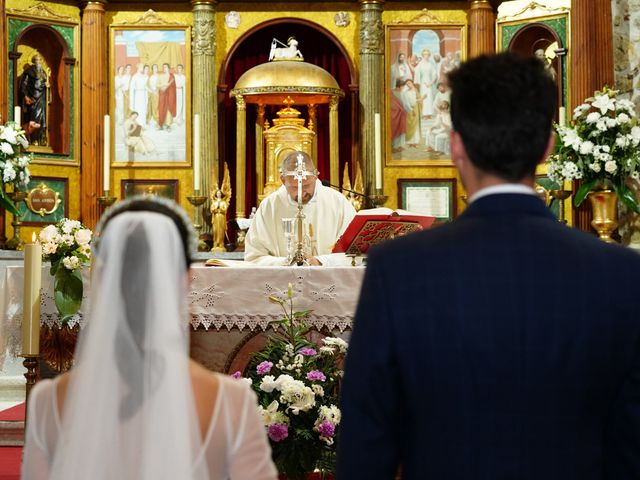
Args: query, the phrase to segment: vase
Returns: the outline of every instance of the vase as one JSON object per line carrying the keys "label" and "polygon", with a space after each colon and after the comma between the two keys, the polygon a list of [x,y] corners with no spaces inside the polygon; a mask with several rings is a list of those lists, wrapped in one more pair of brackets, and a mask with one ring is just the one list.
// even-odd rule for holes
{"label": "vase", "polygon": [[592,227],[596,230],[601,240],[610,243],[615,243],[615,240],[611,238],[611,234],[615,231],[618,226],[618,220],[617,207],[618,199],[616,193],[610,190],[591,191],[588,196],[592,208],[593,218],[591,222]]}

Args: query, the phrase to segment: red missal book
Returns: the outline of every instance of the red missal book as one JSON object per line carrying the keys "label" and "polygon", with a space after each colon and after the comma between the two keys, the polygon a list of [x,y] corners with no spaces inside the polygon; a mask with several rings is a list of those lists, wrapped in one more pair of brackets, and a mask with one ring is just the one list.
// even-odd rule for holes
{"label": "red missal book", "polygon": [[428,228],[434,223],[435,217],[399,210],[395,211],[387,208],[376,208],[358,212],[343,234],[339,239],[333,249],[333,253],[339,253],[343,252],[347,255],[354,255],[359,256],[365,254],[369,248],[383,241]]}

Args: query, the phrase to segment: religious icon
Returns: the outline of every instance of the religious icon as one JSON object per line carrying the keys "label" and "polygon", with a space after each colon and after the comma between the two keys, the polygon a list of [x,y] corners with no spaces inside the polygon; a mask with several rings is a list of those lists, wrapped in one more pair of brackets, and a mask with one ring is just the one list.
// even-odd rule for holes
{"label": "religious icon", "polygon": [[114,114],[114,164],[124,163],[132,166],[187,162],[190,149],[189,134],[190,105],[189,48],[189,36],[186,28],[153,28],[133,27],[112,27],[112,41],[114,46],[112,60],[114,79],[112,86],[112,99],[111,108]]}
{"label": "religious icon", "polygon": [[451,130],[450,105],[450,93],[447,81],[447,74],[461,64],[465,48],[464,37],[464,27],[455,25],[440,26],[436,25],[394,25],[388,27],[387,44],[387,70],[388,74],[387,105],[387,128],[389,151],[388,164],[405,165],[451,165],[450,156],[449,134]]}
{"label": "religious icon", "polygon": [[[298,42],[294,36],[291,36],[287,41],[287,46],[275,38],[272,40],[269,57],[269,61],[286,60],[303,60],[303,56],[298,47]],[[282,45],[279,48],[278,45]]]}
{"label": "religious icon", "polygon": [[45,65],[42,56],[36,52],[31,58],[31,64],[24,64],[24,69],[19,82],[19,87],[22,110],[22,124],[30,143],[35,146],[48,145],[47,128],[47,122],[49,106],[51,102],[50,89],[50,71]]}

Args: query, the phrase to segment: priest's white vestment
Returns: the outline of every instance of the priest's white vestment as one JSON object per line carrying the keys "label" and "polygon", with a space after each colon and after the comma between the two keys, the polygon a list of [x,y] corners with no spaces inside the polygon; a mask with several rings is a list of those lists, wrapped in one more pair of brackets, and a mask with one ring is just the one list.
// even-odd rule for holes
{"label": "priest's white vestment", "polygon": [[[285,265],[287,261],[287,245],[282,222],[282,218],[295,218],[297,213],[297,203],[292,200],[283,184],[279,189],[265,198],[258,208],[245,238],[245,260],[260,265]],[[316,180],[314,195],[303,207],[306,224],[312,225],[313,238],[316,243],[318,254],[316,258],[325,266],[346,265],[350,262],[342,254],[331,254],[334,245],[356,214],[355,209],[344,196],[334,189],[323,186],[320,181]]]}

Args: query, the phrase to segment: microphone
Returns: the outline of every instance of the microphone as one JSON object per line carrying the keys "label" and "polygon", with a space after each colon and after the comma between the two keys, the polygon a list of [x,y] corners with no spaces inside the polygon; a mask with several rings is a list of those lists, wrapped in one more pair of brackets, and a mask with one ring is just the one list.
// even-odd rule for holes
{"label": "microphone", "polygon": [[324,179],[321,182],[323,186],[330,187],[340,190],[346,191],[347,192],[352,193],[358,196],[364,197],[365,199],[369,199],[369,196],[365,194],[352,190],[341,187],[331,184],[328,180]]}

